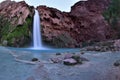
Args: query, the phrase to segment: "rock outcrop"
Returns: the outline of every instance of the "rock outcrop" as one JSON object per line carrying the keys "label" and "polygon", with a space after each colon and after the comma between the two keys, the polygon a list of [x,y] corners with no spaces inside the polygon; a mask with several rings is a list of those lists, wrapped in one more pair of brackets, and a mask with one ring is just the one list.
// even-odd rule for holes
{"label": "rock outcrop", "polygon": [[71,30],[72,29],[74,28],[74,24],[72,20],[72,19],[68,13],[64,13],[58,10],[53,8],[49,8],[45,6],[40,6],[37,8],[40,13],[41,22],[43,37],[43,39],[45,42],[52,43],[56,46],[62,47],[67,46],[68,46],[69,43],[69,47],[74,47],[72,46],[76,44],[76,43],[74,39],[72,38],[70,33],[72,33]]}
{"label": "rock outcrop", "polygon": [[10,1],[5,1],[1,3],[0,6],[0,15],[5,16],[3,17],[9,18],[9,19],[13,25],[18,26],[18,25],[22,25],[26,22],[26,18],[30,17],[28,16],[33,16],[33,15],[32,11],[33,13],[32,9],[34,8],[30,8],[30,6],[23,1],[16,3],[18,2]]}
{"label": "rock outcrop", "polygon": [[56,46],[57,47],[81,47],[81,43],[86,42],[97,41],[101,41],[106,40],[111,38],[111,31],[110,27],[106,21],[105,20],[102,14],[107,8],[110,2],[110,0],[90,0],[86,1],[81,1],[77,2],[74,6],[71,7],[71,11],[69,12],[62,12],[56,9],[47,7],[45,6],[38,6],[37,8],[39,12],[41,17],[40,16],[41,21],[42,31],[43,41],[49,43],[50,43]]}
{"label": "rock outcrop", "polygon": [[[8,0],[5,1],[1,3],[0,4],[0,17],[2,25],[1,23],[0,28],[0,32],[1,32],[0,36],[1,44],[7,46],[22,47],[30,43],[31,37],[31,32],[30,28],[32,27],[32,18],[34,14],[34,7],[30,6],[23,1],[19,2],[12,1]],[[3,43],[6,42],[5,44]]]}

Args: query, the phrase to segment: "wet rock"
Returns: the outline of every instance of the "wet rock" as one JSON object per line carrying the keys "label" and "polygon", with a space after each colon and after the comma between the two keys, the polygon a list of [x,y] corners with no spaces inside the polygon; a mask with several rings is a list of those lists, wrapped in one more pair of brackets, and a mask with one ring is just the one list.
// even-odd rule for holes
{"label": "wet rock", "polygon": [[79,53],[82,54],[86,54],[83,52]]}
{"label": "wet rock", "polygon": [[75,59],[71,58],[67,59],[64,59],[63,62],[65,65],[76,65],[77,63],[77,61]]}
{"label": "wet rock", "polygon": [[82,61],[86,60],[88,60],[82,57],[79,56],[81,55],[73,55],[72,58],[76,60],[78,64],[82,64]]}
{"label": "wet rock", "polygon": [[50,60],[54,63],[61,63],[62,62],[62,58],[61,58],[55,57],[57,58],[51,58]]}
{"label": "wet rock", "polygon": [[76,61],[78,65],[79,64],[82,64],[84,60],[85,61],[89,61],[89,60],[85,58],[80,56],[80,54],[66,54],[63,61],[67,59],[70,60],[68,59],[72,59]]}
{"label": "wet rock", "polygon": [[56,55],[61,55],[61,53],[56,53]]}
{"label": "wet rock", "polygon": [[81,57],[80,56],[81,61],[89,61],[87,58]]}
{"label": "wet rock", "polygon": [[77,63],[80,58],[80,56],[78,55],[73,55],[71,58],[75,59],[77,61]]}
{"label": "wet rock", "polygon": [[68,59],[73,57],[74,54],[72,54],[68,53],[70,54],[65,54],[64,59]]}
{"label": "wet rock", "polygon": [[40,61],[39,60],[38,58],[34,58],[30,61],[34,61],[32,62],[36,61]]}
{"label": "wet rock", "polygon": [[120,60],[118,60],[114,63],[114,66],[117,66],[115,67],[120,66]]}

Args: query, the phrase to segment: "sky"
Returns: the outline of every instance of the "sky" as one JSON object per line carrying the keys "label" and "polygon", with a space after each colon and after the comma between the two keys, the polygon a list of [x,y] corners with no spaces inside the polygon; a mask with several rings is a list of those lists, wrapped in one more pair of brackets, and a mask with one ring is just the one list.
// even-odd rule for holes
{"label": "sky", "polygon": [[[77,2],[81,0],[24,0],[24,1],[28,3],[30,5],[32,5],[36,7],[37,6],[41,5],[45,5],[49,7],[53,7],[58,9],[62,11],[69,12],[71,8],[71,6],[72,6]],[[14,1],[18,1],[16,2],[23,1],[23,0],[22,0],[12,0]],[[5,0],[0,0],[0,2],[4,1]]]}

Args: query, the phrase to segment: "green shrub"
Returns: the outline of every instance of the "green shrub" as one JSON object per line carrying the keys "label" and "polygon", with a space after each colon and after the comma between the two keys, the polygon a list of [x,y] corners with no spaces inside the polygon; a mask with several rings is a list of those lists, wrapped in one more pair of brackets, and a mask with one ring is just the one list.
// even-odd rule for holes
{"label": "green shrub", "polygon": [[[8,44],[8,46],[17,46],[15,45],[17,40],[18,43],[17,44],[21,46],[23,46],[29,43],[30,41],[30,32],[29,27],[31,23],[32,25],[32,18],[28,17],[26,20],[26,22],[22,25],[17,26],[11,25],[10,21],[9,23],[7,19],[5,22],[3,23],[5,23],[2,28],[1,31],[1,36],[2,34],[1,39],[1,43],[5,40],[7,40]],[[24,42],[19,42],[22,41]]]}
{"label": "green shrub", "polygon": [[119,21],[120,15],[120,0],[112,0],[109,7],[108,8],[103,14],[103,15],[108,22],[112,27],[116,25],[114,24],[117,24],[118,19]]}
{"label": "green shrub", "polygon": [[103,14],[104,18],[107,20],[110,25],[112,29],[116,30],[118,33],[118,39],[120,36],[119,37],[120,31],[120,25],[118,25],[118,21],[120,21],[120,0],[111,0],[110,6],[108,8]]}

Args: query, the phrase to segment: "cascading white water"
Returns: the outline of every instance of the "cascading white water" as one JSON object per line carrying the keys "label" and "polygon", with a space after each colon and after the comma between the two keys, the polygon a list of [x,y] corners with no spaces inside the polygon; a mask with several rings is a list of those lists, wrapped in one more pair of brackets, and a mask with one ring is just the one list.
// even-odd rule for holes
{"label": "cascading white water", "polygon": [[42,43],[41,30],[40,21],[40,17],[38,11],[36,9],[35,11],[33,25],[33,48],[36,49],[43,49],[44,47],[43,48]]}

